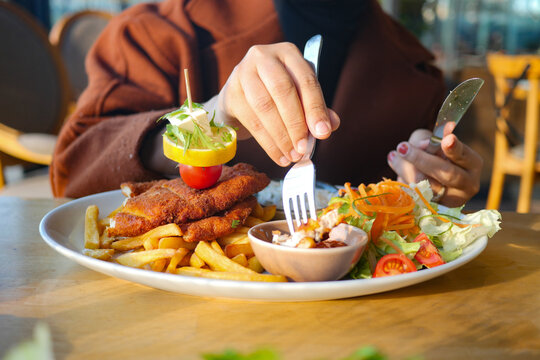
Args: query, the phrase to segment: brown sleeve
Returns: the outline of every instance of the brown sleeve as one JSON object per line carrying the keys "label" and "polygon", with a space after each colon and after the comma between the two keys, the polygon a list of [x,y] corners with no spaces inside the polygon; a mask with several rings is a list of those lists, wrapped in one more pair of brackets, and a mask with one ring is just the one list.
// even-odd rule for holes
{"label": "brown sleeve", "polygon": [[201,84],[197,83],[199,68],[194,58],[197,54],[196,47],[193,43],[194,31],[191,22],[185,17],[183,9],[184,1],[169,1],[159,4],[146,4],[133,7],[112,20],[99,38],[87,57],[86,66],[89,78],[89,85],[78,101],[77,108],[61,130],[51,166],[50,177],[54,196],[80,197],[89,194],[118,188],[122,181],[144,181],[154,179],[161,175],[145,169],[141,161],[140,152],[145,134],[156,126],[156,119],[173,106],[178,106],[180,98],[185,98],[185,90],[179,69],[189,68],[191,75],[191,91],[195,99],[200,98]]}

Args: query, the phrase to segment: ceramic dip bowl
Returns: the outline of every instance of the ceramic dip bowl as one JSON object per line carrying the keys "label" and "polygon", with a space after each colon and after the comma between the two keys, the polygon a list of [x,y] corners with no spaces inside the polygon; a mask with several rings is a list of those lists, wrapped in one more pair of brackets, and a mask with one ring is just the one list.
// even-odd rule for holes
{"label": "ceramic dip bowl", "polygon": [[249,230],[248,234],[253,251],[264,268],[269,272],[273,274],[283,275],[297,282],[316,281],[327,281],[338,280],[348,273],[353,266],[358,262],[367,244],[367,234],[360,229],[347,225],[340,227],[340,240],[347,244],[347,246],[328,248],[296,248],[272,243],[273,231],[278,230],[283,234],[290,234],[285,220],[279,220],[260,224],[253,227]]}

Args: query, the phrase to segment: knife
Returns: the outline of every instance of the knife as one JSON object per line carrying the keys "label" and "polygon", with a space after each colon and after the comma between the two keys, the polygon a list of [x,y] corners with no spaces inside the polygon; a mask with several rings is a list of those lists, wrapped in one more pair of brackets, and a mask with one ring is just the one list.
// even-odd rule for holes
{"label": "knife", "polygon": [[426,151],[433,154],[440,148],[440,144],[444,133],[444,129],[447,123],[454,122],[456,126],[469,107],[485,81],[479,78],[471,78],[461,83],[448,95],[439,111],[433,133]]}

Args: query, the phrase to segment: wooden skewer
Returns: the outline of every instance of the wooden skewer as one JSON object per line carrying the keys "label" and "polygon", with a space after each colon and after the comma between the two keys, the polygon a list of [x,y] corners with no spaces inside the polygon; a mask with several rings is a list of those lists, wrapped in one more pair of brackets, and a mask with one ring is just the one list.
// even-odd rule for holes
{"label": "wooden skewer", "polygon": [[190,88],[189,77],[188,69],[186,68],[185,67],[184,71],[186,86],[187,97],[188,101],[189,111],[191,112],[193,111],[192,106],[192,101]]}

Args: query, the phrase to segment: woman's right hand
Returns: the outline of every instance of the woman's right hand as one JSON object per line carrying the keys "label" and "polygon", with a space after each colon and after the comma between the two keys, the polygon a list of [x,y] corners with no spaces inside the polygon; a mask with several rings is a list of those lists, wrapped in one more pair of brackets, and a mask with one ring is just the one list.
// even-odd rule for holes
{"label": "woman's right hand", "polygon": [[253,136],[270,157],[280,166],[286,166],[295,161],[299,160],[306,150],[308,132],[318,139],[328,138],[332,132],[338,128],[340,120],[337,114],[327,107],[316,74],[295,45],[291,43],[280,43],[268,45],[258,45],[251,47],[243,59],[234,69],[217,98],[217,112],[224,123],[238,128],[239,139]]}

